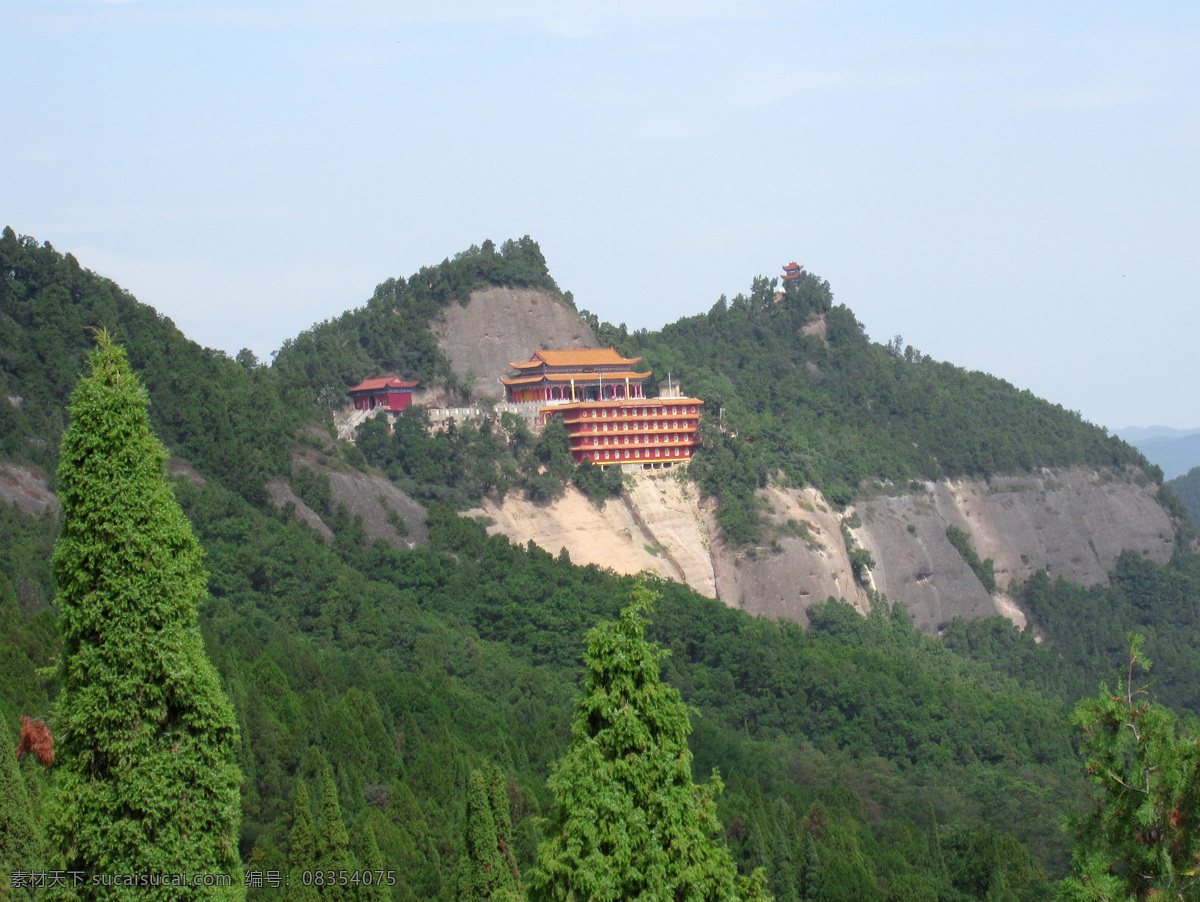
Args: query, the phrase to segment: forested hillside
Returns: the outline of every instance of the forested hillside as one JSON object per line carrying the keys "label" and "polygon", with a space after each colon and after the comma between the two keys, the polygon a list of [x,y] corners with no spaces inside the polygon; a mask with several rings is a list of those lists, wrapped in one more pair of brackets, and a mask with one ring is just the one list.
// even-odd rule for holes
{"label": "forested hillside", "polygon": [[0,403],[0,453],[10,460],[34,463],[53,475],[66,416],[67,401],[83,367],[84,352],[93,346],[96,330],[106,328],[125,348],[151,395],[153,427],[170,450],[251,500],[262,500],[265,481],[290,471],[290,446],[299,423],[313,415],[308,407],[282,403],[275,378],[246,351],[235,361],[220,352],[204,349],[182,335],[171,321],[135,299],[111,281],[82,268],[76,259],[6,227],[0,237],[0,396],[11,403]]}
{"label": "forested hillside", "polygon": [[[1,241],[3,387],[21,402],[4,405],[0,450],[5,460],[54,467],[66,403],[95,328],[107,325],[149,387],[153,427],[204,479],[177,478],[173,489],[205,552],[210,594],[201,607],[200,627],[240,726],[237,757],[244,776],[239,856],[248,874],[294,870],[314,832],[356,868],[378,860],[397,877],[390,899],[456,899],[472,770],[501,773],[516,864],[525,874],[552,825],[548,774],[567,749],[589,627],[617,617],[634,580],[494,536],[454,512],[472,494],[499,488],[468,468],[442,501],[430,490],[429,546],[406,550],[366,541],[361,522],[317,503],[334,536],[330,542],[262,497],[268,477],[291,478],[291,458],[320,414],[321,387],[358,380],[354,365],[387,367],[392,345],[370,350],[365,309],[299,337],[270,368],[201,349],[120,289],[51,249],[7,231]],[[657,583],[649,637],[670,652],[661,674],[692,708],[693,779],[702,784],[717,767],[727,788],[718,801],[719,835],[744,876],[761,866],[778,900],[1048,900],[1071,863],[1062,818],[1080,812],[1085,783],[1069,709],[1121,666],[1126,630],[1146,631],[1165,701],[1195,713],[1200,641],[1200,565],[1182,552],[1171,566],[1123,558],[1111,590],[1087,590],[1037,577],[1020,589],[1045,643],[1001,620],[951,625],[944,640],[919,635],[905,611],[879,597],[869,618],[834,599],[809,609],[811,627],[752,618],[672,582]],[[1071,415],[987,378],[872,347],[847,311],[829,306],[827,287],[810,280],[776,304],[767,289],[711,314],[730,338],[723,351],[706,316],[679,323],[679,359],[667,359],[666,331],[618,339],[727,411],[706,439],[734,474],[717,486],[733,503],[774,470],[852,491],[860,478],[905,478],[1006,461],[1125,464],[1137,459]],[[58,524],[0,505],[0,715],[15,734],[22,714],[55,722],[60,641],[49,558]],[[416,470],[417,463],[473,462],[482,431],[431,436],[407,423],[392,436],[368,430],[363,453],[418,489],[449,477]],[[966,425],[948,385],[982,408],[986,428],[954,457],[955,434],[937,429],[937,412]],[[439,379],[438,359],[419,330],[397,327],[398,347]],[[532,267],[507,277],[549,284],[535,244],[490,255]],[[40,817],[55,775],[21,760],[34,814]],[[547,467],[532,440],[513,456],[514,490]],[[750,352],[758,340],[764,359],[790,360],[792,381],[772,380]],[[441,265],[444,275],[482,265],[487,248]],[[1004,436],[1003,411],[1046,434]],[[824,313],[828,337],[802,334],[813,312]],[[860,438],[866,451],[844,468],[834,461]],[[878,386],[894,383],[899,394],[884,417]],[[405,319],[377,292],[380,322]],[[284,897],[266,884],[248,889],[251,900]],[[458,299],[473,274],[427,307]],[[891,437],[891,430],[920,442],[910,455]],[[325,342],[350,349],[345,357],[324,357]],[[499,448],[495,472],[503,476],[511,449]],[[801,398],[821,412],[786,413]],[[918,409],[918,387],[941,397]],[[410,278],[394,297],[419,297]],[[786,450],[788,436],[804,439],[803,452]]]}
{"label": "forested hillside", "polygon": [[703,399],[709,424],[703,450],[692,467],[705,489],[721,499],[721,526],[734,540],[753,541],[760,537],[760,521],[752,492],[778,473],[794,484],[814,484],[835,504],[849,503],[865,484],[1030,471],[1042,467],[1147,465],[1137,450],[1070,412],[992,376],[933,360],[896,338],[884,345],[872,343],[848,307],[833,304],[831,286],[811,273],[775,292],[775,280],[755,279],[750,294],[719,300],[708,313],[685,318],[656,331],[633,332],[591,319],[601,343],[614,343],[623,353],[643,356],[661,382],[669,371],[689,392]]}
{"label": "forested hillside", "polygon": [[538,287],[557,292],[538,244],[527,236],[517,241],[505,241],[498,250],[490,239],[432,267],[424,267],[408,278],[390,278],[376,287],[374,294],[364,306],[318,324],[284,343],[273,363],[289,398],[314,398],[327,408],[344,404],[346,389],[378,373],[395,373],[428,386],[438,384],[455,391],[465,391],[430,331],[437,315],[445,307],[456,302],[466,304],[472,290],[490,285]]}
{"label": "forested hillside", "polygon": [[[322,757],[334,765],[344,815],[352,831],[370,823],[385,856],[417,898],[453,898],[447,877],[459,852],[467,772],[487,759],[499,766],[510,781],[519,862],[528,867],[539,837],[538,815],[547,809],[547,769],[564,751],[586,627],[616,614],[632,582],[493,537],[444,508],[434,511],[431,549],[364,548],[351,526],[330,549],[299,524],[266,516],[226,489],[183,481],[175,487],[208,555],[212,599],[201,614],[204,631],[243,729],[240,758],[245,777],[242,854],[245,861],[285,870],[296,781],[318,779]],[[830,868],[848,868],[878,897],[903,874],[933,887],[946,877],[928,851],[932,836],[949,851],[956,872],[968,875],[995,864],[996,837],[1016,835],[1001,864],[1042,886],[1035,860],[1054,873],[1064,868],[1066,838],[1059,833],[1056,814],[1070,808],[1079,783],[1062,704],[1027,692],[983,665],[966,663],[915,631],[902,612],[881,608],[867,621],[837,602],[819,611],[811,630],[749,618],[668,582],[653,616],[652,637],[672,651],[664,675],[698,711],[692,745],[698,778],[718,766],[730,788],[719,804],[730,847],[743,867],[769,866],[778,898],[797,898],[796,875],[807,842]],[[27,674],[7,713],[47,714],[52,687]],[[56,651],[39,618],[9,609],[41,665]],[[7,547],[37,546],[39,524],[18,517]]]}
{"label": "forested hillside", "polygon": [[1185,507],[1193,524],[1200,528],[1200,467],[1195,467],[1185,474],[1169,481],[1169,486]]}

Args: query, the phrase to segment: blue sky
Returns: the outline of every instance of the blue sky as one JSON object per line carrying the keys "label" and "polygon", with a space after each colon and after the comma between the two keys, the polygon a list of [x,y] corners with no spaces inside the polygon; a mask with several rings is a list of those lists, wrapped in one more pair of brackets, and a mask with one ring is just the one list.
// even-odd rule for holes
{"label": "blue sky", "polygon": [[824,277],[879,342],[898,334],[925,353],[998,375],[1106,425],[1200,426],[1200,8],[1195,4],[1030,3],[418,2],[200,3],[0,1],[0,74],[7,102],[0,131],[0,221],[74,255],[172,318],[192,339],[233,353],[247,345],[263,357],[306,326],[364,302],[376,284],[483,241],[532,234],[560,285],[603,319],[651,328],[708,307],[793,258]]}

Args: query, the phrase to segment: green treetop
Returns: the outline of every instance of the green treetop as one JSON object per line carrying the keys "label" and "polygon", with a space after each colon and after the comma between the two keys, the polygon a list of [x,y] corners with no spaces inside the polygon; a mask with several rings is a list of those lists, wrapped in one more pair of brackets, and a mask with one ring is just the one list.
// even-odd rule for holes
{"label": "green treetop", "polygon": [[1195,899],[1200,897],[1200,739],[1190,730],[1180,737],[1173,712],[1149,700],[1146,688],[1135,686],[1134,667],[1149,670],[1150,663],[1141,652],[1143,636],[1130,633],[1130,661],[1116,693],[1105,689],[1100,696],[1080,702],[1073,720],[1086,731],[1083,752],[1093,791],[1093,810],[1081,823],[1080,842],[1075,851],[1077,877],[1064,882],[1061,897],[1066,902],[1120,902],[1151,899]]}
{"label": "green treetop", "polygon": [[[42,863],[40,838],[37,833],[36,822],[24,780],[18,767],[11,734],[6,722],[0,717],[0,882],[0,899],[6,898],[5,893],[9,888],[10,875],[17,870],[30,871],[37,870]],[[20,899],[30,898],[22,891],[17,891],[15,898]]]}
{"label": "green treetop", "polygon": [[383,858],[373,829],[368,825],[363,830],[362,856],[363,884],[360,888],[359,897],[360,902],[391,902],[393,895],[386,881],[386,871]]}
{"label": "green treetop", "polygon": [[467,817],[464,832],[464,847],[458,875],[458,899],[462,902],[486,902],[490,900],[517,900],[521,898],[519,875],[511,850],[511,820],[500,774],[496,772],[486,776],[473,769],[468,781]]}
{"label": "green treetop", "polygon": [[644,638],[644,615],[656,596],[639,582],[618,621],[603,624],[589,632],[584,695],[579,699],[569,750],[548,783],[557,798],[551,837],[539,847],[537,867],[528,882],[534,900],[676,900],[724,900],[761,893],[761,876],[739,887],[732,858],[713,838],[719,829],[714,799],[723,787],[716,776],[703,787],[692,782],[689,715],[678,691],[660,682],[660,662],[665,653]]}
{"label": "green treetop", "polygon": [[61,529],[54,559],[63,646],[57,725],[58,755],[50,830],[70,869],[92,874],[228,874],[231,887],[82,887],[83,899],[103,889],[105,899],[163,899],[238,898],[243,895],[237,853],[240,774],[234,759],[236,724],[197,629],[196,607],[205,594],[207,579],[198,545],[163,473],[166,453],[148,426],[146,393],[128,365],[124,351],[102,332],[90,357],[92,373],[81,379],[74,393],[58,471]]}
{"label": "green treetop", "polygon": [[319,897],[317,887],[312,884],[312,875],[316,868],[316,835],[314,829],[308,791],[302,777],[296,779],[294,786],[294,810],[293,825],[290,837],[288,892],[292,902],[315,902]]}
{"label": "green treetop", "polygon": [[334,774],[329,764],[323,761],[321,770],[322,800],[320,832],[317,837],[317,861],[319,870],[339,875],[334,880],[324,882],[320,895],[322,899],[339,900],[350,897],[347,888],[341,885],[341,873],[350,871],[349,844],[348,834],[342,817]]}

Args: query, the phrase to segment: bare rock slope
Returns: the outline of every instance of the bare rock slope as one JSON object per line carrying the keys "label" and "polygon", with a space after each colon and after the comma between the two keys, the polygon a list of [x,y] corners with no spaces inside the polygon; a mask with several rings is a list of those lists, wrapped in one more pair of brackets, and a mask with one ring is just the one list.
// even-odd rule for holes
{"label": "bare rock slope", "polygon": [[799,490],[773,486],[762,492],[776,536],[774,546],[751,551],[729,547],[719,537],[711,511],[702,507],[696,486],[668,473],[637,473],[625,499],[610,502],[601,511],[572,491],[554,505],[539,507],[511,497],[502,504],[488,503],[481,512],[492,520],[491,529],[523,543],[531,540],[554,553],[565,547],[575,563],[594,563],[626,574],[649,570],[687,583],[699,591],[755,614],[806,622],[808,607],[831,596],[845,598],[865,613],[869,605],[867,594],[853,579],[843,522],[853,543],[869,550],[875,562],[869,581],[892,600],[904,602],[920,628],[932,634],[954,617],[972,619],[1002,614],[1024,627],[1024,615],[1003,592],[990,595],[945,535],[950,524],[965,531],[980,558],[992,558],[1000,588],[1040,570],[1086,585],[1103,583],[1122,550],[1130,549],[1163,564],[1174,551],[1174,524],[1154,498],[1155,486],[1138,476],[1080,470],[1057,470],[1029,476],[996,477],[989,481],[956,480],[927,484],[919,491],[877,496],[839,515],[814,488]]}
{"label": "bare rock slope", "polygon": [[[398,548],[409,548],[428,542],[427,514],[424,508],[399,489],[384,476],[363,474],[358,472],[329,472],[330,486],[334,504],[344,504],[353,516],[362,516],[364,529],[370,543],[381,538]],[[404,525],[403,535],[393,523],[398,516]]]}
{"label": "bare rock slope", "polygon": [[50,489],[44,474],[33,468],[0,460],[0,501],[17,507],[25,513],[39,514],[48,509],[56,516],[59,509],[58,499]]}
{"label": "bare rock slope", "polygon": [[923,492],[871,499],[860,505],[861,541],[877,562],[872,574],[876,587],[891,598],[904,600],[924,630],[932,630],[956,616],[975,617],[996,613],[996,600],[987,593],[946,537],[946,526],[954,525],[968,533],[979,558],[993,558],[998,586],[1026,579],[1039,569],[1082,585],[1102,584],[1123,550],[1132,550],[1159,563],[1167,563],[1175,549],[1175,526],[1154,497],[1155,486],[1136,476],[1074,469],[1045,471],[1037,475],[996,477],[987,482],[960,480],[927,484]]}
{"label": "bare rock slope", "polygon": [[638,476],[626,498],[610,499],[601,510],[571,485],[560,499],[549,505],[536,505],[511,495],[501,504],[486,498],[481,509],[467,513],[488,518],[490,534],[502,533],[517,543],[532,541],[555,554],[564,549],[576,564],[596,564],[623,573],[651,572],[686,583],[710,596],[716,593],[708,551],[708,525],[686,483],[666,475]]}
{"label": "bare rock slope", "polygon": [[317,532],[327,542],[333,541],[333,533],[316,512],[301,500],[294,492],[288,483],[280,479],[273,479],[266,484],[268,496],[275,507],[284,508],[289,504],[293,505],[295,517]]}
{"label": "bare rock slope", "polygon": [[505,397],[498,379],[509,374],[509,362],[528,360],[532,352],[540,348],[596,348],[598,343],[592,331],[575,310],[551,293],[540,289],[492,287],[472,293],[467,305],[452,304],[434,330],[439,346],[451,362],[454,372],[463,380],[473,380],[472,395],[482,400],[500,401]]}

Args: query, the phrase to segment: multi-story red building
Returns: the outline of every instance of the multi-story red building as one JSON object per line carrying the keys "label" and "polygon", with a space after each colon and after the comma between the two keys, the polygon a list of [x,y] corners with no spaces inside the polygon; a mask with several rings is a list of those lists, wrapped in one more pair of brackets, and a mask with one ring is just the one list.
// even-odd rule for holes
{"label": "multi-story red building", "polygon": [[600,466],[624,464],[654,467],[689,461],[699,445],[699,411],[703,402],[697,398],[668,397],[579,402],[550,405],[539,408],[544,422],[557,417],[562,420],[568,431],[572,454],[577,463],[586,460]]}
{"label": "multi-story red building", "polygon": [[393,412],[401,412],[412,404],[412,390],[419,382],[405,382],[395,377],[382,377],[364,381],[348,390],[356,410],[382,409]]}
{"label": "multi-story red building", "polygon": [[513,403],[540,402],[539,417],[543,423],[555,418],[561,419],[568,432],[572,454],[577,463],[587,460],[598,466],[624,465],[658,467],[689,461],[699,443],[699,413],[702,400],[680,396],[676,388],[670,387],[665,397],[644,398],[643,383],[652,373],[635,371],[641,358],[622,358],[613,348],[588,350],[538,350],[527,363],[511,364],[520,375],[502,380]]}

